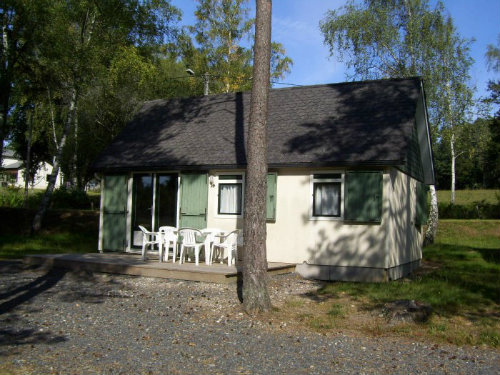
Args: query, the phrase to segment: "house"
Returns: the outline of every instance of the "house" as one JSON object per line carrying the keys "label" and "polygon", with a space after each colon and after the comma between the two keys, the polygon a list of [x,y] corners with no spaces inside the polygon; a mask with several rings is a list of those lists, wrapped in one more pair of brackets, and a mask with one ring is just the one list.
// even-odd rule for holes
{"label": "house", "polygon": [[[3,150],[2,166],[0,173],[0,183],[2,187],[12,186],[13,187],[24,188],[25,186],[24,164],[22,159],[18,157],[13,150],[7,148]],[[49,163],[43,162],[39,167],[33,179],[33,181],[29,183],[30,188],[41,189],[46,189],[48,183],[47,179],[52,171],[52,167]],[[59,174],[56,184],[56,188],[61,186],[62,180],[61,176]]]}
{"label": "house", "polygon": [[[387,280],[400,278],[419,266],[422,255],[423,224],[426,219],[426,185],[434,183],[432,151],[422,79],[410,78],[319,85],[270,90],[268,123],[267,236],[267,261],[295,263],[299,273],[306,277],[330,280]],[[95,162],[94,169],[103,175],[100,226],[99,249],[133,251],[141,245],[139,223],[155,229],[163,225],[182,227],[213,227],[229,230],[243,227],[243,202],[250,93],[233,93],[177,100],[158,100],[147,102],[120,134]]]}

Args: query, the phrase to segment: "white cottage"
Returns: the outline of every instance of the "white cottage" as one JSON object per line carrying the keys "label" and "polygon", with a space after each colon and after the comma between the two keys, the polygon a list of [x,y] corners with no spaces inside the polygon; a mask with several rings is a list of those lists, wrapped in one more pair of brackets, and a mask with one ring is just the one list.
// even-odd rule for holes
{"label": "white cottage", "polygon": [[[271,90],[268,115],[267,244],[267,261],[294,263],[302,276],[328,280],[388,280],[400,278],[419,266],[422,255],[423,224],[426,219],[426,185],[434,183],[433,161],[423,82],[420,78],[409,78],[298,87]],[[148,101],[120,134],[95,162],[94,169],[103,175],[99,250],[133,251],[142,245],[138,224],[154,229],[164,225],[180,227],[214,227],[229,231],[243,227],[246,151],[250,93],[232,93],[197,98]]]}
{"label": "white cottage", "polygon": [[[10,149],[4,149],[3,156],[2,165],[0,169],[0,185],[5,187],[12,186],[21,188],[25,188],[25,168],[22,160],[15,152]],[[42,162],[39,166],[33,178],[29,183],[29,188],[40,189],[45,189],[48,184],[48,177],[52,171],[52,165],[46,162]],[[62,186],[62,176],[59,174],[56,184],[56,188]]]}

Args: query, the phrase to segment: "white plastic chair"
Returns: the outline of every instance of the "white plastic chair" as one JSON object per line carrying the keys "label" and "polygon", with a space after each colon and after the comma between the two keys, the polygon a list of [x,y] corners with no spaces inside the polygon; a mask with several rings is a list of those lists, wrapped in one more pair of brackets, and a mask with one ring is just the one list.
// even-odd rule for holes
{"label": "white plastic chair", "polygon": [[169,254],[169,248],[172,247],[172,258],[173,263],[175,263],[177,252],[177,248],[178,236],[176,227],[168,226],[163,226],[159,228],[159,231],[161,238],[162,249],[165,245],[165,251],[162,258],[164,261],[168,261]]}
{"label": "white plastic chair", "polygon": [[179,230],[179,234],[181,238],[180,256],[179,260],[179,264],[183,263],[185,255],[184,250],[187,248],[193,248],[195,256],[195,263],[198,267],[199,263],[199,255],[202,247],[206,243],[202,242],[197,242],[196,239],[197,236],[204,237],[203,233],[199,230],[191,228],[183,228]]}
{"label": "white plastic chair", "polygon": [[[236,264],[237,254],[237,249],[239,241],[238,240],[240,230],[236,230],[229,233],[225,236],[222,239],[219,243],[215,242],[212,247],[212,251],[215,251],[215,248],[218,248],[223,251],[227,252],[228,266],[231,266],[234,259]],[[221,256],[221,264],[222,262],[223,256]]]}
{"label": "white plastic chair", "polygon": [[204,242],[205,250],[205,262],[208,266],[212,263],[212,259],[213,253],[212,254],[213,245],[211,245],[217,241],[218,241],[219,235],[224,233],[223,231],[217,228],[206,228],[201,230],[201,231],[206,237]]}
{"label": "white plastic chair", "polygon": [[162,259],[162,249],[163,249],[161,241],[161,236],[156,232],[149,231],[143,226],[139,225],[140,230],[143,232],[142,251],[142,260],[144,261],[147,259],[146,254],[146,250],[148,246],[150,246],[152,251],[154,249],[154,245],[158,245],[159,249],[159,260],[161,263]]}

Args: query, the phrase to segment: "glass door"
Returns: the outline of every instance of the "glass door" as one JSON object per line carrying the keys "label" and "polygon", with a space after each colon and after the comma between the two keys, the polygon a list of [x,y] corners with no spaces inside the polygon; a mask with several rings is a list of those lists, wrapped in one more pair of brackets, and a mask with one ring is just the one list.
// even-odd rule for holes
{"label": "glass door", "polygon": [[153,192],[154,194],[153,174],[135,174],[133,177],[133,194],[132,227],[132,247],[142,247],[142,233],[138,226],[140,225],[144,226],[147,230],[153,230]]}
{"label": "glass door", "polygon": [[142,246],[142,233],[138,226],[142,225],[148,230],[157,231],[160,226],[177,226],[177,204],[178,182],[177,174],[150,174],[134,174],[133,179],[133,198],[132,223],[132,247],[137,248]]}
{"label": "glass door", "polygon": [[177,174],[158,174],[156,180],[156,196],[155,205],[156,211],[155,226],[155,230],[162,226],[177,226],[177,197],[178,187]]}

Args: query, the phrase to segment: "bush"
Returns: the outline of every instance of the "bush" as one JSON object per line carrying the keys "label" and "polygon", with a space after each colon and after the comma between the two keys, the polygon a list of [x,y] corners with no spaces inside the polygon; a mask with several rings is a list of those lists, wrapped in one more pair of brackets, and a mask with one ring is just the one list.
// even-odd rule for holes
{"label": "bush", "polygon": [[24,198],[21,192],[20,193],[20,189],[16,188],[9,187],[7,188],[3,188],[1,189],[0,198],[0,206],[7,207],[22,207],[24,202]]}
{"label": "bush", "polygon": [[90,209],[90,200],[85,191],[80,190],[76,189],[68,189],[64,187],[58,188],[60,189],[55,189],[52,195],[51,204],[51,208],[58,209]]}
{"label": "bush", "polygon": [[[24,189],[12,187],[6,188],[0,188],[0,207],[6,207],[19,208],[23,207],[24,203]],[[36,208],[39,204],[43,193],[39,191],[30,191],[28,196],[27,207],[30,208]]]}
{"label": "bush", "polygon": [[[74,189],[69,189],[62,187],[58,189],[55,189],[52,195],[51,200],[50,208],[57,209],[99,209],[99,204],[100,196],[97,194],[88,195],[85,191]],[[24,204],[24,189],[18,188],[2,188],[0,191],[0,207],[22,208]],[[30,191],[27,204],[27,208],[36,209],[38,206],[45,191]]]}
{"label": "bush", "polygon": [[439,217],[441,219],[500,219],[500,204],[498,203],[494,204],[488,203],[484,201],[464,204],[438,203]]}

